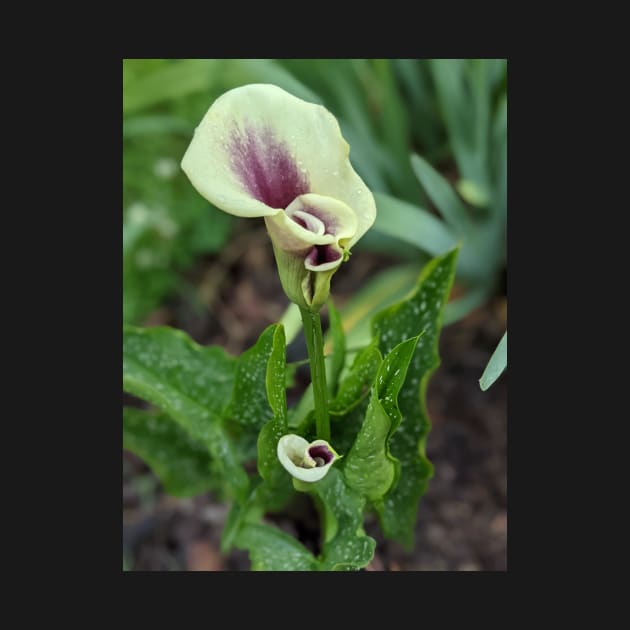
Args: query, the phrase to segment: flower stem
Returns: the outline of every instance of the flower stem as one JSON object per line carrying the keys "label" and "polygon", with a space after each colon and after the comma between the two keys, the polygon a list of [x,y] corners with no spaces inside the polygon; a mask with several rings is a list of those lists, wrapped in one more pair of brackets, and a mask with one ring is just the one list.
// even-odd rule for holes
{"label": "flower stem", "polygon": [[323,350],[323,339],[320,316],[318,312],[312,312],[305,308],[300,307],[310,364],[311,377],[313,389],[315,409],[316,431],[317,439],[330,440],[330,429],[328,409],[328,395]]}

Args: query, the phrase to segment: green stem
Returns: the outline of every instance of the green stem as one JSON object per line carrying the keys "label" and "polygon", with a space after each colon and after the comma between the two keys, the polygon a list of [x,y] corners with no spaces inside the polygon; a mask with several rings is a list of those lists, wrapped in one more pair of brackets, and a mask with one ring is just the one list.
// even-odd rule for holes
{"label": "green stem", "polygon": [[328,410],[328,395],[323,350],[323,339],[320,316],[318,312],[312,312],[305,308],[300,307],[310,364],[311,377],[313,389],[315,409],[316,431],[317,439],[330,440],[330,428]]}

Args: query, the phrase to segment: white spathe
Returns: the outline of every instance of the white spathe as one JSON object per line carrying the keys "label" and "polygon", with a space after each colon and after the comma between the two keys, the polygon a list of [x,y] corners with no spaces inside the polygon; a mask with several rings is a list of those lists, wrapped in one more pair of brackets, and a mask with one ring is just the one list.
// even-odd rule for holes
{"label": "white spathe", "polygon": [[[275,247],[302,259],[308,271],[328,271],[337,268],[343,260],[342,250],[351,248],[373,224],[377,212],[373,196],[349,162],[349,146],[343,138],[336,118],[322,106],[306,102],[273,85],[251,84],[228,91],[215,101],[198,126],[182,161],[182,168],[199,193],[223,211],[240,217],[264,217]],[[321,256],[314,255],[313,246],[330,246]]]}
{"label": "white spathe", "polygon": [[[326,440],[316,440],[310,443],[302,437],[294,434],[287,434],[278,440],[277,453],[279,460],[285,469],[294,477],[306,482],[314,482],[318,481],[324,477],[334,462],[340,457],[334,450]],[[332,459],[327,463],[318,466],[315,460],[309,453],[309,448],[323,446],[333,455]]]}

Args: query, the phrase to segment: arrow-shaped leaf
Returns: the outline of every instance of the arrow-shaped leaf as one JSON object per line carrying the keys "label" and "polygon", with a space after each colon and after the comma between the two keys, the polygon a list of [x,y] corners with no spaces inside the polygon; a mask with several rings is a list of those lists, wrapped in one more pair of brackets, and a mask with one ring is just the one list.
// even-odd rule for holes
{"label": "arrow-shaped leaf", "polygon": [[421,274],[414,292],[409,298],[383,311],[373,319],[373,331],[378,338],[381,351],[386,354],[402,341],[423,333],[417,344],[407,372],[406,379],[398,397],[398,404],[402,417],[402,422],[390,440],[391,454],[400,461],[400,475],[398,481],[386,495],[382,506],[377,506],[383,531],[387,537],[397,539],[408,547],[413,545],[413,534],[419,500],[426,490],[428,480],[432,475],[433,469],[425,453],[426,440],[430,427],[425,398],[428,379],[439,364],[438,345],[442,313],[450,292],[456,267],[457,249],[428,262]]}

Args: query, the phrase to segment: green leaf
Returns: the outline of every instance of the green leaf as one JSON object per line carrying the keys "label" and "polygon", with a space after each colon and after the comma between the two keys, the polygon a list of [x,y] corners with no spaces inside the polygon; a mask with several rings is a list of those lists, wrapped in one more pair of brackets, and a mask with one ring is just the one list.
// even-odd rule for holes
{"label": "green leaf", "polygon": [[378,192],[374,194],[378,211],[373,229],[411,244],[432,255],[439,255],[455,246],[457,239],[449,227],[444,224],[441,220],[422,208],[383,193]]}
{"label": "green leaf", "polygon": [[234,381],[235,361],[220,348],[199,346],[181,331],[166,327],[144,329],[127,325],[123,326],[123,389],[152,403],[164,411],[195,439],[206,445],[212,457],[218,464],[236,496],[244,497],[249,484],[248,477],[239,463],[237,454],[222,426],[221,417],[231,395]]}
{"label": "green leaf", "polygon": [[302,545],[289,535],[274,527],[262,524],[249,524],[242,527],[235,539],[236,547],[249,551],[253,571],[312,571],[317,569],[317,562],[314,556]]}
{"label": "green leaf", "polygon": [[129,114],[158,104],[163,102],[205,90],[209,90],[215,82],[216,70],[220,60],[212,59],[183,59],[170,62],[161,66],[156,70],[126,84],[123,93],[123,114]]}
{"label": "green leaf", "polygon": [[414,292],[409,298],[385,310],[375,317],[373,323],[374,334],[378,337],[380,350],[386,354],[403,341],[424,332],[418,342],[408,369],[406,379],[398,397],[398,404],[402,417],[402,422],[390,440],[390,453],[400,461],[400,475],[398,481],[386,495],[382,506],[377,506],[383,531],[387,537],[396,539],[409,548],[413,545],[413,534],[419,501],[434,470],[425,453],[426,440],[430,427],[425,398],[428,379],[439,364],[438,345],[442,313],[450,292],[454,276],[458,250],[454,250],[429,262],[421,274]]}
{"label": "green leaf", "polygon": [[498,216],[503,217],[503,222],[507,209],[507,96],[504,94],[500,101],[494,118],[492,132],[493,139],[491,159],[491,171],[493,175],[494,187],[494,200],[493,209]]}
{"label": "green leaf", "polygon": [[461,179],[456,183],[455,187],[460,196],[469,204],[479,208],[484,208],[488,205],[490,200],[487,191],[479,186],[477,183],[471,180]]}
{"label": "green leaf", "polygon": [[175,410],[177,416],[186,415],[185,424],[191,435],[201,440],[207,427],[207,418],[221,416],[231,396],[234,381],[235,361],[221,347],[204,347],[197,344],[182,331],[167,327],[142,328],[127,325],[123,327],[123,383],[129,392],[150,401],[168,411]]}
{"label": "green leaf", "polygon": [[348,348],[362,347],[368,345],[372,339],[370,328],[370,321],[371,317],[386,307],[403,298],[414,288],[421,265],[415,264],[398,265],[379,273],[372,278],[340,309]]}
{"label": "green leaf", "polygon": [[[330,415],[336,416],[346,414],[362,400],[369,392],[382,361],[382,356],[376,345],[372,343],[357,354],[347,376],[341,384],[337,395],[329,406]],[[331,421],[335,422],[334,416]]]}
{"label": "green leaf", "polygon": [[[356,405],[342,415],[336,416],[331,416],[331,443],[339,454],[343,456],[347,455],[352,447],[361,428],[365,420],[370,400],[370,396],[363,396]],[[370,393],[370,387],[368,387],[366,392]]]}
{"label": "green leaf", "polygon": [[402,417],[397,402],[400,390],[405,380],[410,362],[418,342],[424,331],[415,336],[402,342],[393,348],[389,354],[385,357],[377,375],[374,387],[385,411],[392,420],[392,433],[399,427]]}
{"label": "green leaf", "polygon": [[467,172],[462,169],[462,175],[465,181],[469,181],[476,188],[479,193],[478,197],[483,200],[480,205],[485,206],[488,202],[488,189],[490,181],[488,170],[488,157],[490,118],[491,114],[491,82],[489,78],[488,60],[482,59],[470,59],[468,63],[468,70],[467,77],[471,90],[473,110],[475,114],[474,123],[474,136],[473,157],[475,171],[468,168]]}
{"label": "green leaf", "polygon": [[472,76],[470,60],[456,59],[431,59],[429,65],[441,112],[445,120],[449,139],[459,170],[463,177],[481,182],[478,152],[479,148],[476,144],[478,115],[477,104],[472,93],[474,88],[470,80]]}
{"label": "green leaf", "polygon": [[[349,373],[340,385],[336,397],[329,403],[329,411],[332,421],[343,420],[343,418],[334,418],[347,414],[361,402],[367,395],[374,379],[382,358],[374,343],[360,350],[356,355]],[[314,408],[314,401],[312,384],[309,384],[298,403],[290,412],[289,427],[305,427],[309,421],[309,416]],[[332,356],[325,359],[327,374],[330,370]]]}
{"label": "green leaf", "polygon": [[505,369],[507,366],[507,331],[506,331],[496,348],[487,365],[480,380],[479,379],[480,388],[485,391],[495,382]]}
{"label": "green leaf", "polygon": [[282,88],[297,97],[312,103],[321,103],[320,97],[274,60],[270,59],[230,59],[223,61],[223,80],[227,87],[237,87],[249,83],[270,83]]}
{"label": "green leaf", "polygon": [[[234,501],[232,505],[221,534],[220,549],[223,554],[228,554],[234,544],[234,540],[243,526],[248,523],[257,523],[263,516],[264,510],[260,502],[259,490],[263,484],[259,482],[250,492],[248,498],[243,502]],[[254,484],[258,480],[254,480]]]}
{"label": "green leaf", "polygon": [[[257,438],[257,461],[259,474],[264,481],[257,486],[248,499],[248,504],[243,509],[245,515],[250,510],[275,511],[283,507],[291,493],[291,486],[289,477],[277,458],[277,445],[279,438],[288,433],[286,395],[286,342],[282,325],[276,324],[271,326],[262,333],[255,347],[260,353],[256,356],[266,358],[266,365],[262,383],[258,363],[252,363],[253,354],[248,357],[246,364],[249,368],[255,367],[250,374],[256,374],[256,382],[257,400],[250,400],[250,404],[256,405],[260,408],[267,407],[272,411],[272,418],[262,426]],[[259,395],[261,388],[264,394],[264,401]]]}
{"label": "green leaf", "polygon": [[206,447],[193,439],[176,423],[165,414],[156,410],[147,410],[125,407],[123,411],[123,447],[137,455],[147,463],[163,484],[169,494],[185,497],[197,495],[216,487],[218,481],[211,476],[211,460]]}
{"label": "green leaf", "polygon": [[[219,251],[228,239],[233,221],[233,217],[208,204],[196,211],[196,218],[183,227],[182,232],[183,245],[194,255],[207,254]],[[183,206],[182,200],[179,207]]]}
{"label": "green leaf", "polygon": [[426,161],[416,154],[412,154],[411,159],[412,167],[425,191],[431,200],[450,226],[454,229],[456,235],[460,236],[470,231],[472,222],[467,209],[446,179],[441,175]]}
{"label": "green leaf", "polygon": [[442,321],[443,326],[447,326],[463,318],[473,310],[486,302],[490,295],[493,285],[486,283],[468,290],[463,296],[450,301],[446,304]]}
{"label": "green leaf", "polygon": [[123,124],[123,139],[127,139],[148,134],[178,134],[188,137],[194,132],[194,125],[187,120],[171,115],[142,115],[127,118]]}
{"label": "green leaf", "polygon": [[363,424],[367,411],[369,400],[368,396],[382,362],[382,356],[376,345],[377,340],[373,339],[371,343],[357,354],[348,374],[342,383],[337,397],[332,403],[330,408],[331,418],[331,442],[340,454],[345,455],[349,452]]}
{"label": "green leaf", "polygon": [[345,462],[344,473],[347,482],[350,487],[373,502],[380,500],[390,488],[396,476],[396,465],[387,448],[387,439],[391,430],[392,422],[378,398],[377,392],[373,388],[371,398],[367,410],[364,421]]}
{"label": "green leaf", "polygon": [[356,112],[346,120],[341,116],[337,117],[344,138],[351,148],[351,163],[353,167],[371,190],[389,190],[382,172],[388,167],[388,161],[392,159],[373,135],[363,133],[356,125],[360,113]]}
{"label": "green leaf", "polygon": [[409,132],[408,109],[403,102],[400,92],[400,88],[394,77],[391,59],[373,59],[372,64],[375,72],[374,85],[381,93],[381,110],[377,122],[382,129],[382,134],[384,138],[392,148],[393,153],[403,161],[409,149]]}
{"label": "green leaf", "polygon": [[273,417],[261,430],[258,436],[258,471],[264,480],[256,489],[256,502],[266,510],[276,511],[284,506],[292,492],[290,479],[278,458],[278,440],[289,432],[287,420],[286,363],[286,341],[284,337],[284,330],[281,324],[277,324],[274,331],[271,352],[267,363],[266,382],[266,388],[269,405],[273,411]]}
{"label": "green leaf", "polygon": [[258,469],[263,481],[257,489],[256,502],[267,511],[278,511],[284,506],[290,497],[292,491],[291,476],[282,466],[277,455],[277,445],[280,438],[287,433],[278,423],[272,420],[262,428],[257,442],[258,452]]}
{"label": "green leaf", "polygon": [[[281,509],[290,497],[292,491],[291,480],[277,458],[277,441],[288,432],[285,382],[286,360],[286,344],[282,325],[273,325],[271,349],[268,358],[265,377],[265,384],[268,402],[274,413],[273,418],[262,427],[257,440],[258,470],[263,480],[255,486],[243,505],[233,504],[222,538],[221,547],[223,552],[227,553],[235,537],[244,523],[258,520],[266,510],[275,511]],[[266,330],[261,337],[269,335]]]}
{"label": "green leaf", "polygon": [[[261,334],[255,345],[243,353],[237,360],[235,382],[232,399],[225,415],[239,425],[258,430],[273,417],[273,413],[267,397],[267,369],[278,325],[274,324],[266,328]],[[284,370],[280,384],[284,390]]]}
{"label": "green leaf", "polygon": [[436,105],[426,60],[410,59],[396,59],[392,61],[402,84],[409,96],[407,100],[409,110],[414,113],[411,119],[416,143],[433,152],[439,147],[443,133],[443,126],[440,121]]}
{"label": "green leaf", "polygon": [[290,301],[279,323],[282,324],[285,330],[286,341],[287,345],[293,341],[302,328],[302,323],[300,311],[298,305]]}
{"label": "green leaf", "polygon": [[363,528],[363,512],[366,500],[348,487],[340,471],[333,467],[323,479],[313,485],[313,491],[320,500],[326,513],[324,518],[325,526],[325,541],[321,560],[319,570],[330,571],[357,570],[365,567],[372,560],[376,544],[374,539],[366,535]]}
{"label": "green leaf", "polygon": [[243,525],[243,519],[246,513],[247,502],[244,504],[234,501],[228,514],[221,533],[220,542],[220,551],[224,554],[228,554],[233,546],[235,537],[237,536]]}
{"label": "green leaf", "polygon": [[281,424],[283,429],[287,429],[286,372],[286,343],[283,326],[279,324],[275,324],[270,327],[273,331],[271,352],[268,358],[265,375],[265,381],[266,393],[269,405],[274,415],[274,420]]}
{"label": "green leaf", "polygon": [[396,346],[383,361],[378,371],[365,419],[353,445],[344,462],[344,474],[349,486],[373,502],[380,501],[399,475],[399,462],[390,453],[388,443],[389,438],[399,425],[402,419],[397,402],[398,394],[406,376],[408,367],[419,337],[415,337]]}
{"label": "green leaf", "polygon": [[273,332],[271,341],[272,345],[265,372],[265,385],[269,405],[273,410],[273,418],[262,427],[258,439],[258,469],[261,476],[270,488],[279,488],[283,497],[288,486],[288,476],[279,461],[277,455],[277,448],[278,440],[288,432],[285,380],[286,360],[286,347],[283,326],[274,324],[271,328]]}
{"label": "green leaf", "polygon": [[495,59],[433,59],[429,63],[441,111],[445,120],[449,138],[461,177],[475,186],[473,197],[475,201],[490,202],[492,185],[489,160],[491,115],[497,88],[506,89],[500,85],[505,76],[506,64],[505,60]]}
{"label": "green leaf", "polygon": [[328,300],[328,308],[330,323],[330,334],[332,338],[332,352],[330,360],[330,369],[328,373],[327,379],[330,397],[337,393],[339,378],[345,363],[346,348],[345,341],[345,336],[340,315],[334,306],[332,299]]}
{"label": "green leaf", "polygon": [[380,103],[378,103],[379,115],[376,120],[383,139],[387,144],[392,154],[396,158],[397,166],[391,175],[395,180],[396,189],[402,196],[414,198],[417,190],[414,178],[407,159],[410,148],[409,108],[403,100],[400,90],[400,85],[395,79],[391,59],[376,59],[372,61],[374,72],[374,79],[371,91],[372,98],[380,96]]}
{"label": "green leaf", "polygon": [[293,428],[302,425],[311,412],[314,410],[314,400],[312,384],[311,382],[307,387],[299,401],[289,412],[289,426]]}

